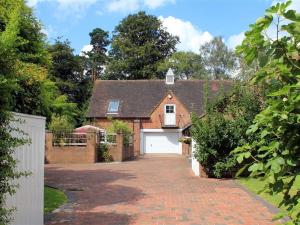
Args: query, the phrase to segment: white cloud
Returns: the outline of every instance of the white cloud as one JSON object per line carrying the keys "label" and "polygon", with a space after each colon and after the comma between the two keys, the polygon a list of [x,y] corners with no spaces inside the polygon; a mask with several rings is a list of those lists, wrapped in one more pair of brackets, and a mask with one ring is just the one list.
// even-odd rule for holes
{"label": "white cloud", "polygon": [[88,44],[89,45],[84,45],[81,50],[79,54],[80,56],[84,56],[86,54],[83,54],[92,50],[93,46]]}
{"label": "white cloud", "polygon": [[[288,8],[288,9],[292,9],[297,11],[299,14],[300,10],[300,0],[293,0],[291,4]],[[278,3],[282,2],[286,2],[286,0],[273,0],[272,3],[272,5],[276,5]]]}
{"label": "white cloud", "polygon": [[[227,41],[227,44],[230,48],[235,49],[236,46],[242,43],[242,42],[245,37],[243,32],[240,33],[235,35],[230,36]],[[268,38],[275,40],[277,36],[277,29],[275,25],[276,24],[271,24],[269,28],[266,30],[265,35]],[[299,14],[300,10],[300,0],[293,0],[291,5],[287,8],[290,9],[292,9],[297,11]],[[275,5],[278,3],[282,2],[286,2],[286,0],[273,0],[271,4],[271,5]],[[281,37],[285,35],[289,35],[286,32],[280,31],[278,35]],[[288,23],[287,22],[287,21],[283,21],[282,24]]]}
{"label": "white cloud", "polygon": [[139,9],[140,7],[140,1],[138,0],[111,0],[107,5],[107,10],[110,12],[120,12],[135,11]]}
{"label": "white cloud", "polygon": [[40,0],[28,0],[26,1],[28,6],[32,7],[38,4],[38,2],[42,1]]}
{"label": "white cloud", "polygon": [[175,4],[175,0],[112,0],[109,2],[108,0],[107,6],[107,10],[110,12],[131,12],[136,11],[144,7],[147,8],[154,9],[165,5],[169,3]]}
{"label": "white cloud", "polygon": [[[31,7],[35,6],[41,2],[53,2],[57,3],[59,9],[69,11],[67,12],[74,11],[77,13],[81,11],[86,9],[92,5],[98,2],[100,2],[108,12],[132,12],[144,8],[154,9],[165,5],[170,3],[174,4],[176,0],[27,0],[27,5]],[[98,15],[99,10],[96,12]],[[100,15],[103,12],[101,11]]]}
{"label": "white cloud", "polygon": [[174,35],[178,36],[180,38],[180,42],[177,47],[179,50],[188,51],[192,51],[196,53],[200,52],[199,51],[200,46],[207,42],[209,42],[213,37],[210,33],[206,31],[204,32],[200,30],[197,29],[192,23],[188,21],[184,21],[180,19],[170,16],[166,18],[165,18],[161,16],[159,18],[162,22],[163,26],[166,27],[167,31]]}
{"label": "white cloud", "polygon": [[[63,11],[67,13],[67,15],[68,15],[73,12],[73,13],[75,12],[77,14],[88,8],[92,5],[96,3],[99,0],[27,0],[27,5],[31,7],[35,7],[37,5],[42,2],[53,2],[57,3],[57,6],[60,11]],[[79,16],[76,17],[80,17],[80,14]]]}
{"label": "white cloud", "polygon": [[300,12],[300,0],[293,0],[292,3],[289,8],[292,9],[296,10],[299,14]]}
{"label": "white cloud", "polygon": [[234,49],[236,48],[236,46],[240,45],[245,37],[244,32],[241,32],[241,33],[234,35],[230,36],[227,41],[227,44],[229,48]]}
{"label": "white cloud", "polygon": [[58,3],[60,8],[66,9],[71,7],[72,8],[78,10],[84,9],[87,8],[97,2],[97,0],[56,0]]}
{"label": "white cloud", "polygon": [[173,3],[174,5],[175,1],[176,0],[144,0],[144,4],[151,9],[154,9],[162,6],[169,3]]}

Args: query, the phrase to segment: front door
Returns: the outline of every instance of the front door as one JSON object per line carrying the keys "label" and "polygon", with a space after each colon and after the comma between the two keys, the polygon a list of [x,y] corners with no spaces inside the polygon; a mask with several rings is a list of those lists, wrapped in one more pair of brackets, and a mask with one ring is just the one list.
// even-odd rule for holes
{"label": "front door", "polygon": [[165,106],[164,121],[164,125],[169,126],[175,126],[176,124],[176,105],[172,104],[168,104],[166,105]]}

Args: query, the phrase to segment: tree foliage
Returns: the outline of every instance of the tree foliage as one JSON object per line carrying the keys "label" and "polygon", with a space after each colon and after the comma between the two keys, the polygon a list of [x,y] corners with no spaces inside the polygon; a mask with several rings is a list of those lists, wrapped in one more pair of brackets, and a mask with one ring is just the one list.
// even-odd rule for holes
{"label": "tree foliage", "polygon": [[13,157],[13,154],[16,147],[23,143],[23,140],[16,138],[11,135],[12,131],[17,131],[9,125],[12,118],[9,112],[10,109],[13,91],[16,86],[16,77],[17,69],[15,63],[18,59],[16,50],[19,45],[19,36],[20,15],[23,6],[21,1],[17,0],[13,2],[9,1],[0,1],[0,69],[0,138],[0,213],[0,224],[8,224],[11,220],[10,214],[12,210],[5,207],[5,198],[7,194],[11,195],[15,193],[16,185],[11,183],[12,180],[24,175],[24,173],[16,171],[16,162]]}
{"label": "tree foliage", "polygon": [[116,119],[114,119],[111,117],[110,117],[107,119],[111,121],[111,125],[107,128],[108,132],[113,133],[122,133],[124,136],[124,144],[128,144],[129,142],[129,137],[132,133],[132,131],[129,126],[129,124],[125,121],[120,120]]}
{"label": "tree foliage", "polygon": [[137,12],[139,13],[130,15],[123,19],[115,29],[113,34],[111,48],[109,55],[110,57],[110,61],[107,68],[107,79],[141,79],[162,78],[164,74],[158,71],[157,67],[161,62],[175,52],[178,41],[178,38],[173,36],[164,29],[161,22],[156,16],[148,15],[144,12]]}
{"label": "tree foliage", "polygon": [[[89,98],[91,93],[92,85],[91,75],[83,71],[87,68],[85,64],[85,58],[83,57],[74,55],[74,50],[72,49],[68,40],[62,41],[59,37],[53,45],[49,46],[49,51],[52,57],[52,66],[50,72],[50,76],[51,80],[57,84],[59,90],[57,98],[53,103],[53,112],[62,115],[67,115],[70,121],[73,121],[74,124],[80,125],[84,121],[85,112],[87,109],[87,102]],[[57,108],[59,102],[60,109]],[[63,96],[59,96],[60,93]],[[75,113],[76,110],[79,113]]]}
{"label": "tree foliage", "polygon": [[234,175],[237,165],[235,158],[229,153],[235,148],[242,145],[253,138],[246,135],[246,131],[254,117],[259,111],[260,105],[258,96],[251,90],[244,86],[236,85],[230,93],[222,93],[215,99],[208,98],[210,92],[207,92],[206,103],[206,109],[204,117],[200,118],[194,114],[192,117],[192,134],[193,138],[196,142],[196,149],[195,156],[210,177],[226,177]]}
{"label": "tree foliage", "polygon": [[[291,2],[289,1],[285,3],[275,5],[266,10],[266,14],[250,26],[250,30],[245,33],[246,38],[238,49],[239,53],[243,54],[246,60],[250,63],[259,56],[263,49],[267,54],[266,60],[261,61],[261,67],[255,75],[253,79],[254,84],[267,87],[267,95],[265,101],[265,109],[258,114],[247,132],[250,135],[256,135],[261,138],[257,141],[249,142],[243,146],[238,148],[234,151],[239,162],[252,159],[250,164],[245,167],[251,174],[251,176],[259,176],[266,180],[267,184],[265,190],[273,194],[284,193],[284,198],[281,203],[288,208],[287,215],[292,219],[286,224],[300,224],[300,63],[299,59],[300,23],[300,15],[295,11],[288,8]],[[266,32],[275,23],[276,36],[273,40],[268,36]]]}
{"label": "tree foliage", "polygon": [[207,77],[207,73],[202,59],[201,56],[195,53],[191,52],[184,52],[180,51],[174,53],[160,64],[159,65],[158,70],[164,72],[162,73],[166,73],[169,68],[172,68],[174,72],[178,79],[206,79]]}
{"label": "tree foliage", "polygon": [[230,78],[232,74],[237,68],[237,59],[234,52],[228,48],[225,44],[222,39],[222,37],[214,37],[210,42],[206,43],[200,47],[200,55],[203,60],[203,62],[207,71],[211,78],[212,79],[226,79]]}
{"label": "tree foliage", "polygon": [[58,132],[72,131],[74,128],[74,126],[71,122],[70,124],[69,118],[65,115],[60,116],[59,114],[53,114],[52,116],[51,123],[49,125],[49,129],[54,132]]}
{"label": "tree foliage", "polygon": [[104,67],[107,63],[108,59],[107,52],[107,48],[110,43],[109,37],[109,33],[105,31],[100,28],[96,28],[91,32],[89,33],[90,37],[91,38],[90,43],[92,46],[92,50],[84,53],[86,57],[85,58],[86,63],[85,66],[86,73],[94,80],[101,78],[101,75],[103,75],[104,69]]}

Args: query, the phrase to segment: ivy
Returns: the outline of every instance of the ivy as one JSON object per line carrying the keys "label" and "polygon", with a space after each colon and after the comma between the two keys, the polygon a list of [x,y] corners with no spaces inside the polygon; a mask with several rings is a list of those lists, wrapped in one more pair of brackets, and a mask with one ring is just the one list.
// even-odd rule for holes
{"label": "ivy", "polygon": [[[259,54],[263,49],[267,54],[267,60],[261,63],[261,67],[254,77],[252,83],[259,86],[268,87],[265,102],[265,107],[255,118],[252,124],[247,131],[247,135],[257,135],[259,140],[250,142],[241,147],[236,148],[233,153],[239,163],[245,162],[245,154],[250,155],[251,161],[247,168],[251,176],[264,178],[267,182],[264,189],[272,194],[283,193],[284,195],[281,205],[286,206],[288,212],[279,214],[276,218],[278,219],[288,215],[291,219],[286,224],[300,224],[300,189],[299,185],[300,175],[300,60],[299,54],[300,48],[299,44],[300,38],[300,14],[293,10],[289,9],[291,1],[284,3],[279,3],[266,10],[265,16],[257,20],[256,23],[251,25],[249,30],[245,35],[245,39],[238,48],[238,52],[244,56],[250,64]],[[268,28],[275,26],[276,34],[275,38],[268,37]]]}

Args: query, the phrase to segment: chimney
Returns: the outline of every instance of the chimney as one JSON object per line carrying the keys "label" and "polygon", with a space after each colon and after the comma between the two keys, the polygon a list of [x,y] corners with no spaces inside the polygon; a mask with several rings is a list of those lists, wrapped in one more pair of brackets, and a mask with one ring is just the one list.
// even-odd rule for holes
{"label": "chimney", "polygon": [[166,75],[166,81],[165,79],[166,84],[170,85],[173,84],[174,84],[174,82],[175,78],[173,77],[175,77],[172,69],[170,67]]}

